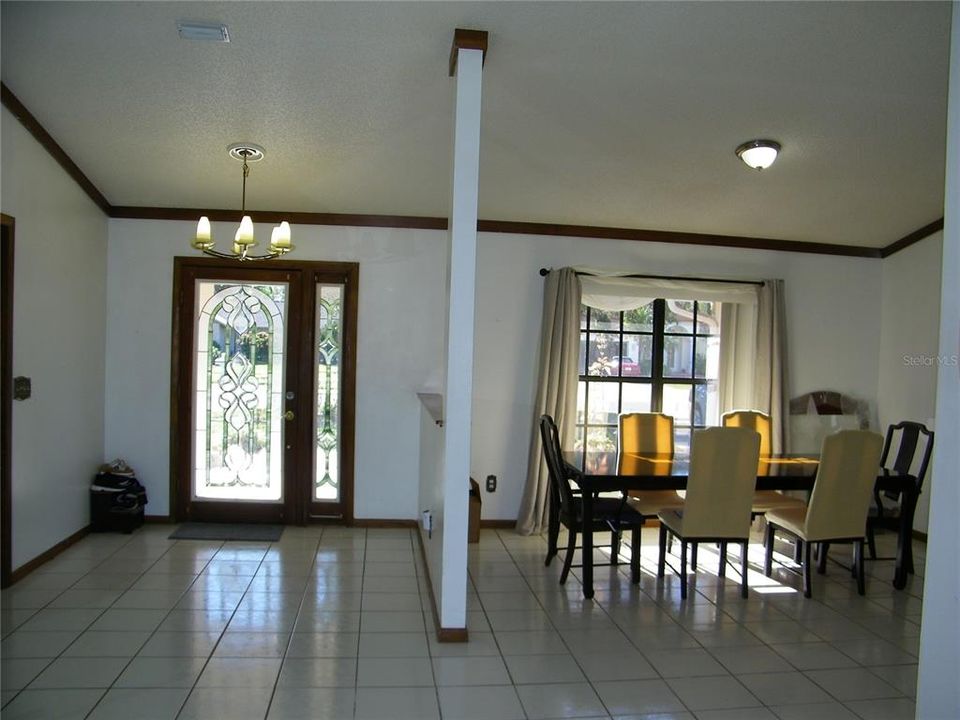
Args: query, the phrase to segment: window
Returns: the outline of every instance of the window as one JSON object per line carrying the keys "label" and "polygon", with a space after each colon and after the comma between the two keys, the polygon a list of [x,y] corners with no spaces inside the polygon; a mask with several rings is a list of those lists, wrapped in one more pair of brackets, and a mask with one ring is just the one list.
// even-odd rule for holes
{"label": "window", "polygon": [[620,312],[581,306],[579,370],[576,449],[616,451],[617,447],[618,414],[632,412],[662,412],[674,417],[675,444],[678,451],[688,448],[692,429],[719,424],[718,375],[720,348],[720,302],[657,299],[637,308]]}

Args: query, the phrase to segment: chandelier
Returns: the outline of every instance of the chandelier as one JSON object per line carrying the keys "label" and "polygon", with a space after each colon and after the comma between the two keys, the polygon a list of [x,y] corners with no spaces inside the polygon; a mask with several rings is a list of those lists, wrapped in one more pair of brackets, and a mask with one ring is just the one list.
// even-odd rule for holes
{"label": "chandelier", "polygon": [[252,219],[245,211],[246,180],[249,174],[249,162],[255,162],[264,158],[264,148],[248,143],[232,145],[228,149],[230,156],[242,162],[242,205],[241,210],[242,218],[234,239],[232,251],[228,253],[215,250],[210,221],[207,216],[202,216],[199,220],[192,246],[207,255],[219,258],[234,259],[241,261],[274,259],[291,251],[295,248],[291,243],[291,232],[289,223],[285,220],[273,229],[267,253],[255,255],[250,252],[256,244]]}

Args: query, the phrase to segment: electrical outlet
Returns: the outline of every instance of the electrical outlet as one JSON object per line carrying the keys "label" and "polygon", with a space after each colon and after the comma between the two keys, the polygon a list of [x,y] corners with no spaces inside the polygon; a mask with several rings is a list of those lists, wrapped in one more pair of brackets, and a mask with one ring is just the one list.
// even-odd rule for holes
{"label": "electrical outlet", "polygon": [[497,483],[497,477],[494,475],[488,475],[486,479],[486,491],[491,493],[496,491]]}

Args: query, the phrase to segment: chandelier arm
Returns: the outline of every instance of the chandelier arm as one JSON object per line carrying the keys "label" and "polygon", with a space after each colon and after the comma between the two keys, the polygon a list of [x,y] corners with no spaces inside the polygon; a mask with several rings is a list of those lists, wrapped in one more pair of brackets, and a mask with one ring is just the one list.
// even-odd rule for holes
{"label": "chandelier arm", "polygon": [[203,249],[203,254],[213,257],[224,259],[237,260],[241,262],[247,261],[264,260],[269,260],[281,257],[287,252],[274,252],[257,255],[246,254],[238,255],[230,253],[226,253],[212,249]]}

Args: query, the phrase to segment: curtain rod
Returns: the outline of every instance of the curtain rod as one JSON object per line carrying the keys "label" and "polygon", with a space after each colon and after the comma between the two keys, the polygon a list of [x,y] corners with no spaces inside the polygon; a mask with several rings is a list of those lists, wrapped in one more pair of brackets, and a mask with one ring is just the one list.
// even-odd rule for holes
{"label": "curtain rod", "polygon": [[[760,286],[764,285],[764,281],[737,280],[693,277],[635,274],[612,276],[611,277],[670,280],[683,281],[711,282],[735,284],[748,284]],[[545,277],[551,271],[546,268],[540,268],[539,272],[540,276]],[[597,276],[590,273],[577,271],[576,275]]]}

